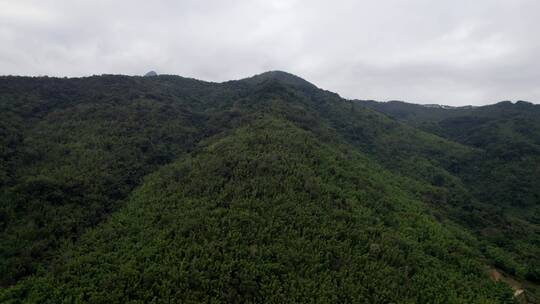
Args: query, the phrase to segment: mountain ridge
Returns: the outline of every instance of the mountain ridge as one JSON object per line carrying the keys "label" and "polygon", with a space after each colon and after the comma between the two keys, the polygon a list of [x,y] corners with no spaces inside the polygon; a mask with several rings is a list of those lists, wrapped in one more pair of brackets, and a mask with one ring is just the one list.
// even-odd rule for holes
{"label": "mountain ridge", "polygon": [[[316,88],[320,89],[319,87],[301,77],[289,72],[280,70],[271,70],[235,80],[215,81],[205,80],[189,76],[185,76],[177,74],[156,74],[157,78],[161,77],[170,78],[175,78],[198,81],[202,83],[219,84],[223,84],[239,82],[261,82],[267,80],[281,81],[290,84],[294,83]],[[401,100],[389,100],[385,101],[379,100],[366,100],[355,98],[346,100],[361,102],[394,103],[400,103],[417,106],[432,107],[438,107],[450,109],[459,108],[470,108],[491,106],[499,104],[526,105],[539,106],[539,103],[523,100],[518,100],[512,101],[508,100],[504,100],[482,105],[468,105],[456,106],[444,104],[432,103],[424,104]],[[104,73],[85,76],[73,76],[69,77],[63,76],[54,76],[42,75],[38,76],[16,75],[0,75],[0,79],[7,80],[11,78],[34,79],[84,79],[98,77],[128,77],[133,78],[145,76],[122,74],[114,74]]]}

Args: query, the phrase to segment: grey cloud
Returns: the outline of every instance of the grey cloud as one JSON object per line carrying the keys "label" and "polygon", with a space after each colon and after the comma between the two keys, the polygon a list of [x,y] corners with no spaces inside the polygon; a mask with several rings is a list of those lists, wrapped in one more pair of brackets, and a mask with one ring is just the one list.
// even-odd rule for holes
{"label": "grey cloud", "polygon": [[14,1],[0,0],[0,74],[71,76],[81,76],[104,73],[143,74],[149,70],[215,81],[241,78],[268,70],[285,70],[303,77],[321,87],[351,98],[384,100],[397,99],[422,103],[467,104],[484,104],[506,99],[522,99],[540,103],[540,64],[538,58],[540,47],[540,2],[533,0],[498,1],[494,0],[465,1],[399,0],[357,1],[288,0],[174,1],[68,1],[28,0]]}

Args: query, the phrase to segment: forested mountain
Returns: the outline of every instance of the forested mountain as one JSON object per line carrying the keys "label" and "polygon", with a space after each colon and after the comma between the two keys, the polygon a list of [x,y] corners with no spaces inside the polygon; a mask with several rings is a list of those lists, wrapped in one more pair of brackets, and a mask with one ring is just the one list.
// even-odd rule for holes
{"label": "forested mountain", "polygon": [[[521,271],[518,263],[501,263],[502,268],[511,273],[524,272],[525,276],[538,282],[540,251],[538,251],[540,225],[540,106],[524,101],[513,103],[506,101],[492,105],[479,107],[434,108],[400,102],[381,103],[370,101],[360,101],[362,105],[386,114],[391,117],[423,130],[455,142],[477,149],[477,153],[463,164],[455,173],[464,182],[469,192],[482,206],[478,205],[479,220],[465,223],[491,242],[496,243],[507,251],[515,253],[518,260],[530,259],[530,263],[522,266]],[[466,213],[457,212],[456,217],[463,219]]]}
{"label": "forested mountain", "polygon": [[67,79],[40,77],[0,77],[0,302],[13,303],[259,303],[309,302],[332,303],[491,303],[540,302],[540,106],[524,103],[503,103],[485,107],[448,109],[407,104],[345,100],[294,75],[275,71],[236,81],[213,83],[167,75],[140,77],[109,75]]}

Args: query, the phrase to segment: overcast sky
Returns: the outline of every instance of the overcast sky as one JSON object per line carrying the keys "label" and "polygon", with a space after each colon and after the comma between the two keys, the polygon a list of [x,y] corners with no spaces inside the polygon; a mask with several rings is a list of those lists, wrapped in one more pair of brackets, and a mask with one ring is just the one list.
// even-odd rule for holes
{"label": "overcast sky", "polygon": [[396,99],[420,103],[437,103],[455,105],[491,103],[502,100],[527,100],[540,103],[540,0],[396,0],[356,1],[232,0],[134,1],[94,0],[90,1],[0,0],[0,74],[27,75],[82,76],[107,73],[139,75],[151,70],[211,81],[222,81],[242,78],[269,70],[284,70],[300,76],[322,88],[336,92],[347,98],[386,100]]}

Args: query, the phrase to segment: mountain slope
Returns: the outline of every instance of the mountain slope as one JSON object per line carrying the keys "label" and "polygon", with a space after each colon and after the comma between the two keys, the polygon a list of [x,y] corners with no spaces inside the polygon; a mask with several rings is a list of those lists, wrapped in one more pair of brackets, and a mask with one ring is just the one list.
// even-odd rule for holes
{"label": "mountain slope", "polygon": [[[471,225],[485,238],[506,250],[514,253],[517,260],[525,261],[524,265],[520,266],[513,262],[503,262],[499,259],[498,264],[511,273],[518,273],[539,283],[539,262],[540,250],[531,244],[540,244],[540,106],[521,101],[515,103],[503,102],[492,105],[472,108],[468,107],[447,109],[443,108],[434,108],[400,102],[379,103],[375,102],[359,102],[360,105],[373,109],[428,132],[476,149],[478,153],[462,161],[456,174],[466,185],[469,193],[482,203],[473,212],[479,214],[477,221],[471,221]],[[457,217],[466,217],[468,212],[457,212]]]}
{"label": "mountain slope", "polygon": [[208,141],[197,151],[152,174],[130,198],[126,206],[103,225],[84,235],[78,244],[62,256],[53,269],[7,292],[6,299],[21,293],[35,301],[52,303],[67,299],[94,303],[115,302],[166,302],[171,299],[178,302],[305,302],[315,298],[322,302],[409,302],[482,303],[488,301],[512,301],[512,295],[504,286],[491,282],[474,256],[477,252],[466,243],[475,243],[470,237],[447,229],[425,213],[423,206],[404,184],[408,181],[392,176],[346,146],[334,147],[321,143],[311,134],[283,121],[266,119],[228,133],[220,139]]}

